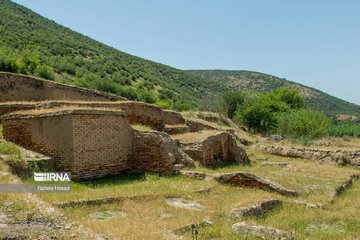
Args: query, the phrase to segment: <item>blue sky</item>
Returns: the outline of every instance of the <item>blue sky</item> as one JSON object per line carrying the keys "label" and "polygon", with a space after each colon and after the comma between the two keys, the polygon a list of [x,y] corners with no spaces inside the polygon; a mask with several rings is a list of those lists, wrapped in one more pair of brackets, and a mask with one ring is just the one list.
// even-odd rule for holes
{"label": "blue sky", "polygon": [[15,1],[56,22],[127,53],[182,69],[212,69],[249,70],[261,72],[281,77],[316,88],[354,103],[360,104],[360,0],[301,0],[247,0],[128,0],[17,0]]}

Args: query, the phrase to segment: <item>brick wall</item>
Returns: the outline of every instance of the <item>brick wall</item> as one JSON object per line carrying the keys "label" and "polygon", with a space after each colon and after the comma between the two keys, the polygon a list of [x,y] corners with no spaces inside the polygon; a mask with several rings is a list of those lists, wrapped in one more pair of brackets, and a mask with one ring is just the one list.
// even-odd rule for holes
{"label": "brick wall", "polygon": [[164,132],[142,132],[134,130],[129,124],[123,111],[86,110],[82,109],[67,109],[35,115],[31,114],[11,114],[3,117],[3,134],[5,139],[39,152],[53,156],[56,162],[56,170],[61,171],[70,171],[74,180],[97,178],[102,176],[135,170],[143,172],[156,173],[163,175],[173,175],[178,173],[173,164],[182,162],[184,158],[174,141]]}
{"label": "brick wall", "polygon": [[56,100],[74,100],[97,101],[113,101],[126,100],[123,98],[95,91],[72,86],[57,83],[19,74],[0,72],[0,102],[11,101],[33,101]]}

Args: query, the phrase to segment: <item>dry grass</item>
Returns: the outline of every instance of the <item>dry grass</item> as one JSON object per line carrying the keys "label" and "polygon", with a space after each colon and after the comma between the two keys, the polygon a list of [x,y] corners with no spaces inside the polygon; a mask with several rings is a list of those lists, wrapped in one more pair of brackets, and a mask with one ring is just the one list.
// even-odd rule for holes
{"label": "dry grass", "polygon": [[169,124],[165,124],[165,128],[176,128],[181,127],[185,127],[188,125],[182,124],[172,124],[174,125]]}
{"label": "dry grass", "polygon": [[18,115],[16,114],[25,115],[39,115],[49,113],[54,113],[67,110],[95,110],[108,111],[115,112],[120,111],[121,113],[121,110],[113,110],[108,108],[98,107],[87,107],[69,106],[66,106],[62,107],[51,108],[37,109],[25,110],[17,111],[13,112],[8,115]]}
{"label": "dry grass", "polygon": [[183,134],[171,135],[171,138],[174,139],[186,142],[200,141],[212,135],[219,133],[219,131],[213,130],[203,130],[205,131],[187,133]]}
{"label": "dry grass", "polygon": [[149,126],[139,124],[130,125],[133,126],[131,127],[139,131],[157,131],[153,128],[152,128]]}

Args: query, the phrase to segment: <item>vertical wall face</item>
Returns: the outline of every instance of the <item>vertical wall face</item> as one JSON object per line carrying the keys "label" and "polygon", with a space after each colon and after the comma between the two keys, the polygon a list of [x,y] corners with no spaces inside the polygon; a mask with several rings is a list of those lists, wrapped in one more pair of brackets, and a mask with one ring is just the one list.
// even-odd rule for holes
{"label": "vertical wall face", "polygon": [[60,116],[56,116],[43,118],[8,119],[2,123],[4,128],[3,133],[5,139],[37,151],[54,156],[62,161],[56,160],[56,168],[62,169],[64,171],[70,171],[73,167],[73,161],[72,163],[73,156],[72,151],[73,147],[72,130],[72,121],[70,115],[64,115]]}
{"label": "vertical wall face", "polygon": [[170,137],[166,133],[158,132],[143,132],[135,131],[134,140],[134,157],[137,163],[136,169],[142,171],[142,172],[155,173],[163,175],[173,175],[177,173],[174,167],[174,163],[180,163],[183,157],[181,155],[176,145]]}
{"label": "vertical wall face", "polygon": [[32,101],[55,100],[74,100],[97,101],[113,101],[124,100],[124,98],[113,96],[103,93],[66,85],[56,83],[52,81],[48,81],[22,75],[11,73],[0,72],[0,102],[11,101]]}
{"label": "vertical wall face", "polygon": [[74,149],[74,160],[75,166],[73,175],[78,179],[86,179],[104,176],[108,174],[115,174],[132,169],[134,164],[132,154],[134,131],[128,123],[125,116],[111,115],[73,115],[72,119],[73,129],[72,135],[74,140],[73,151]]}

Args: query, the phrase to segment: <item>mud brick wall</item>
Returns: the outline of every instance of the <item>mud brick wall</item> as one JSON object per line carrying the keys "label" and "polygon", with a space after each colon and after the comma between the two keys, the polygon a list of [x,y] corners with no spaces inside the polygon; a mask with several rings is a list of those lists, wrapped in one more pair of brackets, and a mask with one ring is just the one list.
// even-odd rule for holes
{"label": "mud brick wall", "polygon": [[0,116],[16,111],[25,110],[35,109],[36,107],[36,103],[23,104],[13,103],[0,103]]}
{"label": "mud brick wall", "polygon": [[134,131],[128,123],[123,112],[88,110],[64,110],[64,111],[41,114],[42,115],[9,115],[3,120],[4,126],[3,134],[5,139],[29,148],[55,157],[56,161],[56,169],[60,171],[70,171],[74,180],[95,178],[118,173],[132,169],[134,162],[132,157],[133,139],[133,135]]}
{"label": "mud brick wall", "polygon": [[67,85],[57,83],[50,81],[40,79],[19,74],[0,72],[0,102],[11,101],[33,101],[56,100],[74,100],[97,101],[114,101],[125,100],[125,98],[118,97],[95,91]]}
{"label": "mud brick wall", "polygon": [[164,113],[165,123],[167,124],[174,125],[181,124],[185,124],[185,120],[180,113],[173,111],[169,110],[165,110],[163,111]]}
{"label": "mud brick wall", "polygon": [[250,162],[244,149],[237,145],[235,140],[232,135],[226,132],[220,132],[220,133],[210,136],[201,141],[189,142],[181,142],[180,145],[184,152],[194,159],[199,161],[201,165],[207,166],[212,165],[218,163],[241,163],[245,164]]}
{"label": "mud brick wall", "polygon": [[134,157],[137,162],[137,170],[142,172],[155,173],[162,175],[174,175],[178,174],[178,170],[174,169],[174,164],[182,162],[182,157],[174,141],[165,133],[160,132],[144,131],[146,132],[135,131],[134,138]]}
{"label": "mud brick wall", "polygon": [[74,165],[72,161],[73,157],[72,146],[73,142],[72,135],[72,120],[70,115],[57,115],[59,116],[37,117],[27,116],[23,118],[12,118],[3,120],[3,135],[6,140],[11,141],[20,145],[37,151],[46,154],[56,157],[56,168],[66,171],[70,171],[74,169]]}
{"label": "mud brick wall", "polygon": [[39,152],[53,156],[56,162],[56,170],[61,171],[70,171],[74,180],[98,178],[107,175],[136,170],[142,172],[157,173],[163,175],[174,175],[178,173],[173,164],[184,162],[184,157],[180,152],[175,143],[165,132],[142,132],[134,130],[127,121],[124,112],[120,111],[77,109],[68,109],[42,113],[37,115],[31,114],[11,114],[2,117],[4,125],[3,135],[5,139]]}
{"label": "mud brick wall", "polygon": [[81,102],[74,102],[54,101],[37,104],[37,108],[51,108],[65,106],[72,106],[100,108],[107,108],[115,110],[121,110],[125,112],[126,117],[130,124],[139,124],[149,126],[159,131],[163,131],[166,124],[183,124],[186,122],[179,113],[167,110],[163,110],[155,105],[150,104],[141,102],[131,101],[125,101],[110,103],[112,102],[102,102],[104,103],[96,102],[91,102],[87,103]]}
{"label": "mud brick wall", "polygon": [[80,179],[86,179],[96,177],[101,177],[110,174],[120,173],[132,169],[134,162],[132,158],[133,134],[134,131],[128,123],[124,115],[85,115],[73,115],[72,120],[73,154],[73,160],[76,164],[74,174]]}

